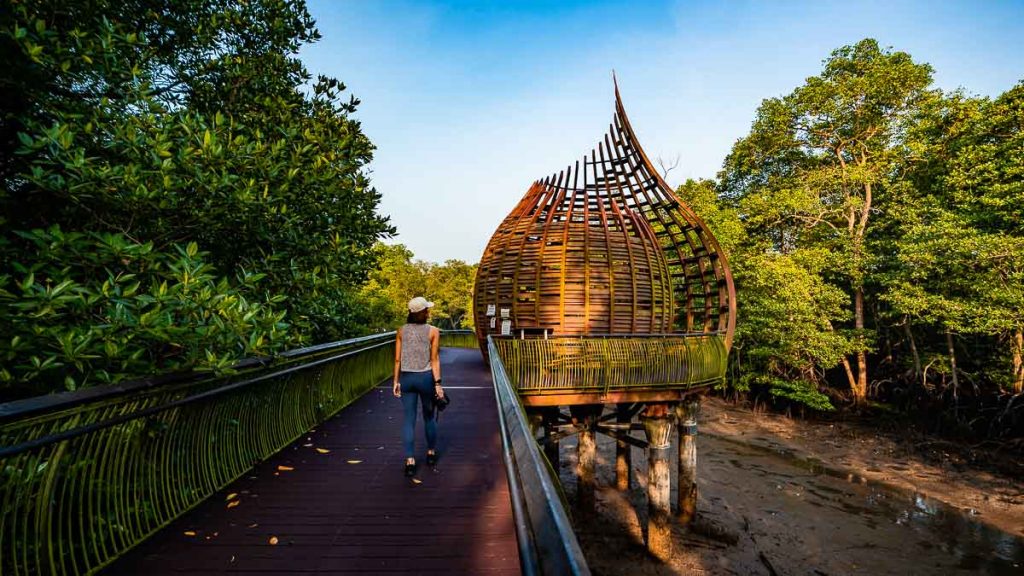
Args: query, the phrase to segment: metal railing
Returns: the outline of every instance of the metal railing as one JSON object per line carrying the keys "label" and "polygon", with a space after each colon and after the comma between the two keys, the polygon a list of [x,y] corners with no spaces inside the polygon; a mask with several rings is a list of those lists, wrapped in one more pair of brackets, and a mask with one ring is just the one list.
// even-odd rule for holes
{"label": "metal railing", "polygon": [[[15,576],[34,574],[92,574],[115,558],[338,411],[386,378],[394,368],[394,331],[291,351],[272,359],[252,359],[241,362],[232,376],[181,375],[30,399],[0,405],[0,574]],[[443,346],[477,347],[472,331],[443,332]]]}
{"label": "metal railing", "polygon": [[514,337],[494,338],[494,345],[508,371],[511,383],[521,396],[563,392],[602,392],[643,388],[687,388],[719,382],[724,378],[727,364],[727,353],[722,336],[716,333],[694,333],[696,334],[580,336],[518,339]]}
{"label": "metal railing", "polygon": [[505,462],[518,541],[522,572],[528,576],[541,575],[589,575],[590,572],[549,469],[528,424],[524,411],[495,346],[495,340],[488,336],[488,352],[498,410]]}

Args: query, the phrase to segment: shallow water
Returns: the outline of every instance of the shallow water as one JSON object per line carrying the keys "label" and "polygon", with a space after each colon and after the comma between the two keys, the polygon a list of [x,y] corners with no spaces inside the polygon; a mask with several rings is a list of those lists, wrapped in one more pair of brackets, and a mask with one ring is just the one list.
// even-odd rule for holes
{"label": "shallow water", "polygon": [[[700,439],[704,468],[712,479],[721,477],[720,488],[735,487],[740,479],[753,475],[765,484],[774,485],[778,504],[764,509],[773,519],[801,526],[810,531],[830,533],[836,522],[842,522],[842,534],[814,539],[822,551],[837,551],[839,541],[855,547],[859,538],[861,548],[894,552],[893,569],[908,568],[927,573],[934,567],[940,574],[945,566],[985,574],[1024,574],[1024,539],[988,526],[973,510],[963,511],[919,494],[904,492],[867,482],[859,476],[836,473],[816,462],[706,436]],[[917,562],[906,562],[909,555],[915,555]],[[886,564],[882,562],[870,562],[881,568]]]}
{"label": "shallow water", "polygon": [[[738,544],[728,545],[688,540],[688,535],[679,535],[681,554],[667,566],[642,556],[640,531],[645,517],[646,464],[643,450],[633,450],[634,479],[629,493],[622,495],[606,488],[599,493],[599,511],[606,519],[588,522],[577,530],[594,572],[630,574],[677,574],[681,573],[746,574],[768,573],[769,563],[778,574],[988,574],[995,575],[1024,574],[1024,538],[988,526],[976,512],[959,510],[924,496],[871,483],[856,474],[839,474],[816,462],[703,434],[698,441],[699,516],[740,536]],[[614,441],[599,435],[598,481],[606,486],[613,484]],[[570,498],[575,492],[575,446],[571,440],[562,442],[560,476]]]}

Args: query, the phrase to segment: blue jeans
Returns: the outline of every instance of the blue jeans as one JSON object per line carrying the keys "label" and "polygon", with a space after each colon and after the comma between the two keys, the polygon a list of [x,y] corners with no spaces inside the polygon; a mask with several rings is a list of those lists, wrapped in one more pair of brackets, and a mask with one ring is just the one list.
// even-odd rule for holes
{"label": "blue jeans", "polygon": [[402,437],[406,458],[413,458],[415,445],[414,438],[416,420],[417,402],[422,402],[422,409],[427,446],[429,450],[434,450],[436,443],[436,425],[433,400],[434,396],[433,376],[431,371],[421,372],[411,372],[401,371],[400,376],[401,399],[404,411]]}

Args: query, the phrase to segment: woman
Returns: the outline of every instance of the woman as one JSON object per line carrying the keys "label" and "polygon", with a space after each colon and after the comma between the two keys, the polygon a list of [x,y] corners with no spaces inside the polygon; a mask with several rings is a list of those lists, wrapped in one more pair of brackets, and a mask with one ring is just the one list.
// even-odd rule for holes
{"label": "woman", "polygon": [[397,331],[393,391],[394,396],[402,399],[404,414],[402,437],[406,457],[405,476],[414,476],[416,469],[414,434],[416,421],[417,400],[421,401],[428,450],[426,457],[427,464],[433,466],[436,462],[436,426],[434,414],[434,397],[443,398],[444,394],[441,384],[439,353],[440,331],[427,323],[430,309],[434,304],[421,297],[416,297],[409,301],[407,323]]}

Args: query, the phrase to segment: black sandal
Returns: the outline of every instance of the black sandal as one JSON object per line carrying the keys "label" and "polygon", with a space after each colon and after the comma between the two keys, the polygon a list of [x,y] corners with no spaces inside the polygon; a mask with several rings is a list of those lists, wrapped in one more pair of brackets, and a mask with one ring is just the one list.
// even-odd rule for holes
{"label": "black sandal", "polygon": [[416,469],[416,464],[405,463],[404,473],[406,477],[411,477],[415,475]]}
{"label": "black sandal", "polygon": [[435,453],[428,453],[426,456],[426,463],[428,466],[432,466],[436,465],[437,461],[437,454]]}

